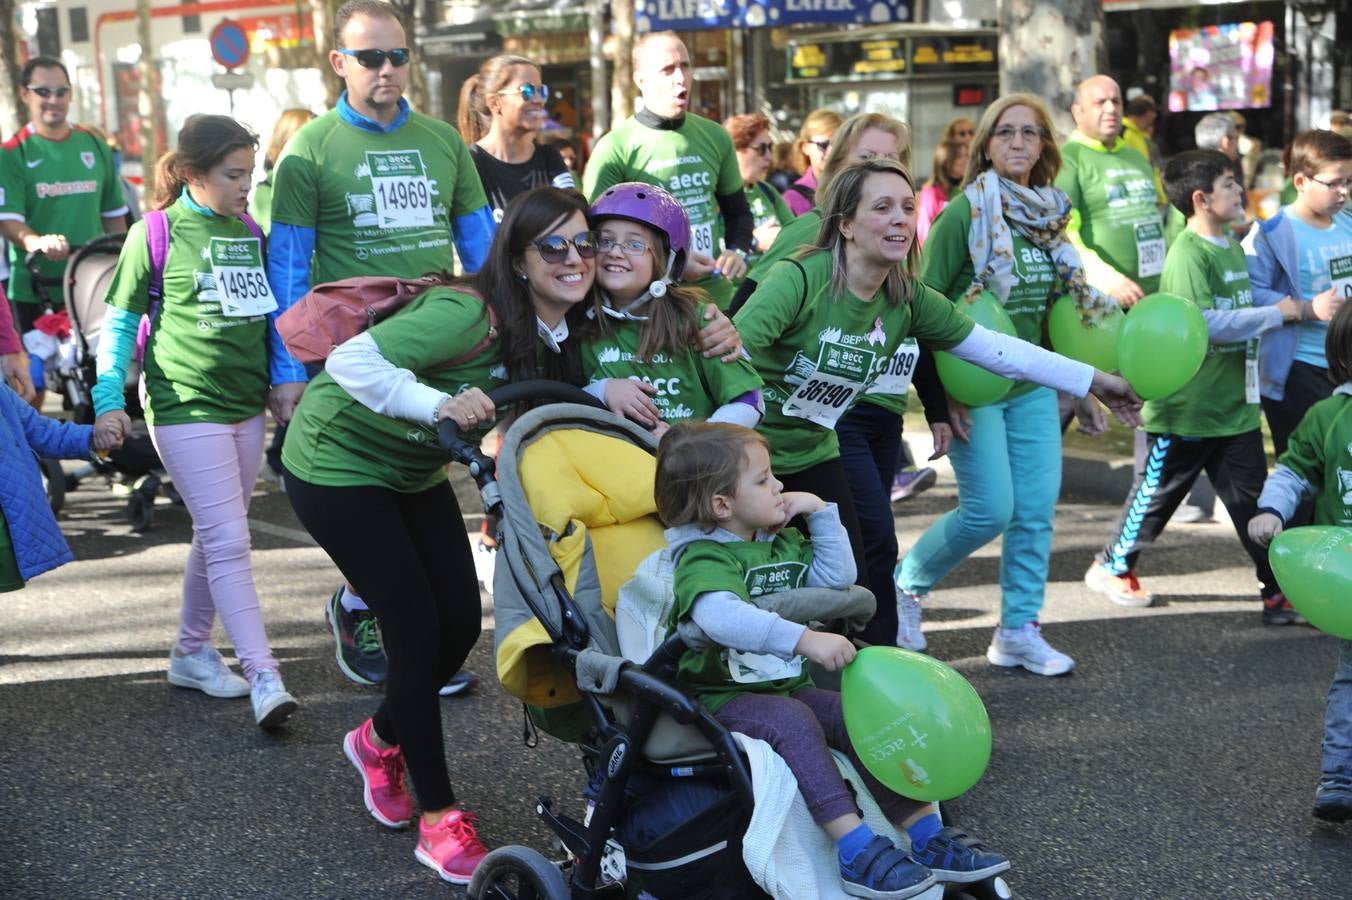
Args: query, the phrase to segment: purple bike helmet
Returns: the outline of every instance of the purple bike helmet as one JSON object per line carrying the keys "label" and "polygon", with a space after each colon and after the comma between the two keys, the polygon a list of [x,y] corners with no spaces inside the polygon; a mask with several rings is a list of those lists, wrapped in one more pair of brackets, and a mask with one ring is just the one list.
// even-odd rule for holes
{"label": "purple bike helmet", "polygon": [[679,279],[686,265],[690,243],[690,226],[686,211],[674,197],[661,187],[641,182],[625,182],[607,189],[591,206],[592,218],[622,218],[653,228],[666,239],[669,271],[667,278],[674,281]]}

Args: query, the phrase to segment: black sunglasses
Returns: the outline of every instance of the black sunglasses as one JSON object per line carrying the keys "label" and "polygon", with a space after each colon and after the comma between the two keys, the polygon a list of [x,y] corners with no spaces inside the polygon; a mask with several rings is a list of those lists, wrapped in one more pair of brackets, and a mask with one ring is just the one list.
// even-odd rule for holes
{"label": "black sunglasses", "polygon": [[598,237],[594,231],[585,231],[578,234],[570,241],[562,235],[552,234],[532,241],[532,245],[537,249],[543,261],[549,264],[558,264],[567,260],[569,244],[575,248],[581,259],[593,259],[598,251]]}
{"label": "black sunglasses", "polygon": [[807,142],[817,147],[820,152],[824,154],[829,151],[831,144],[831,139],[817,139],[815,140],[808,140]]}
{"label": "black sunglasses", "polygon": [[773,144],[769,142],[758,144],[751,147],[761,156],[770,155],[773,149]]}
{"label": "black sunglasses", "polygon": [[409,63],[411,52],[409,48],[405,47],[388,50],[374,49],[354,49],[341,48],[337,51],[344,55],[354,57],[363,68],[372,69],[381,69],[387,57],[394,67],[403,67]]}
{"label": "black sunglasses", "polygon": [[26,89],[44,99],[48,99],[52,97],[63,98],[67,96],[71,91],[70,87],[64,86],[55,88],[43,86],[26,86]]}

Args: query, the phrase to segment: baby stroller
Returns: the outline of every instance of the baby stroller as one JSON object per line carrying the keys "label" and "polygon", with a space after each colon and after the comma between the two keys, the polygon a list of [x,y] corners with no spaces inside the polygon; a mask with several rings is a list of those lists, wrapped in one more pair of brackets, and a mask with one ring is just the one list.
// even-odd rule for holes
{"label": "baby stroller", "polygon": [[[25,340],[44,361],[46,388],[59,391],[73,421],[89,425],[95,418],[91,391],[96,379],[96,358],[98,341],[106,309],[106,297],[126,234],[108,234],[71,251],[61,283],[64,306],[69,318],[69,336],[59,339],[51,335]],[[154,500],[162,487],[171,500],[176,496],[149,437],[141,428],[117,450],[109,451],[106,457],[91,454],[90,462],[77,472],[64,474],[56,461],[40,461],[54,512],[60,510],[66,491],[75,489],[89,474],[98,474],[111,484],[116,480],[131,489],[125,512],[134,532],[144,532],[152,525]],[[49,281],[41,276],[38,264],[40,251],[25,257],[35,291],[46,313],[54,312]],[[139,365],[130,367],[125,388],[128,414],[139,415],[140,405],[136,390],[140,375]]]}
{"label": "baby stroller", "polygon": [[[751,769],[735,739],[673,677],[685,644],[681,634],[669,636],[643,665],[621,658],[613,619],[617,592],[646,556],[665,545],[652,497],[656,442],[649,432],[595,407],[591,397],[553,382],[511,384],[490,394],[498,407],[531,398],[567,401],[526,411],[507,431],[496,465],[457,439],[454,422],[442,422],[442,441],[455,459],[468,465],[482,492],[486,508],[500,508],[502,527],[494,587],[497,672],[507,691],[522,700],[535,727],[578,745],[590,780],[588,817],[580,821],[558,812],[545,796],[535,806],[571,858],[562,868],[534,849],[514,845],[495,850],[481,863],[468,888],[470,898],[538,898],[651,897],[656,900],[765,897],[742,861],[742,839],[754,807]],[[827,616],[865,621],[873,612],[873,596],[860,589],[849,592],[825,591],[839,604]],[[800,603],[819,610],[823,591],[772,594],[778,603]]]}

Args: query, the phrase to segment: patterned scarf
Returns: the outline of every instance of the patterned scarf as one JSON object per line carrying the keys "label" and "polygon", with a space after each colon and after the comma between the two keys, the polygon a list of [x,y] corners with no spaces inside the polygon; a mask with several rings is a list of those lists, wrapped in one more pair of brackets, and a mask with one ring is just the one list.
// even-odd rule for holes
{"label": "patterned scarf", "polygon": [[1067,194],[1051,186],[1033,188],[1022,186],[989,169],[963,190],[971,204],[972,223],[968,235],[969,252],[976,275],[964,297],[970,302],[983,290],[990,290],[1003,303],[1007,301],[1014,272],[1014,261],[1011,225],[1029,242],[1045,252],[1051,260],[1065,292],[1071,295],[1083,323],[1087,326],[1098,324],[1118,303],[1088,284],[1077,252],[1064,235],[1072,210]]}

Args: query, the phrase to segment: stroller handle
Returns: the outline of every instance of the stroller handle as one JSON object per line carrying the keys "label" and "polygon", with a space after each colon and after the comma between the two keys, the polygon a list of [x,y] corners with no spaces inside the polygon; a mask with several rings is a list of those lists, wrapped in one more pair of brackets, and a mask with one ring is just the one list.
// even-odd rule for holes
{"label": "stroller handle", "polygon": [[[505,385],[489,392],[488,397],[496,407],[508,406],[527,401],[571,402],[605,409],[603,403],[579,388],[560,382],[544,379],[535,379]],[[438,429],[441,446],[449,453],[454,461],[470,464],[477,452],[459,437],[459,426],[453,419],[447,418],[439,422]]]}

